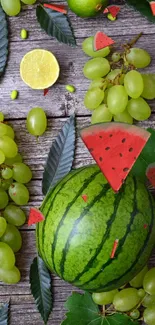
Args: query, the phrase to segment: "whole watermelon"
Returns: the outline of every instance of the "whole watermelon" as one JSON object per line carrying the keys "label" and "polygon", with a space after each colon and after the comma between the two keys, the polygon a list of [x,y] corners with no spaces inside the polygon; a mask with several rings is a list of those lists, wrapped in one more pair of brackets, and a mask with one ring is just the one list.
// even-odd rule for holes
{"label": "whole watermelon", "polygon": [[[108,291],[120,287],[132,279],[144,266],[148,260],[155,242],[155,205],[152,197],[146,188],[144,184],[134,177],[129,176],[122,188],[117,194],[113,192],[97,165],[93,165],[75,170],[68,174],[48,195],[40,209],[45,217],[45,221],[39,223],[36,230],[37,234],[38,252],[50,270],[58,275],[63,279],[82,289],[95,292],[104,291]],[[119,241],[114,258],[111,258],[111,253],[117,238]]]}

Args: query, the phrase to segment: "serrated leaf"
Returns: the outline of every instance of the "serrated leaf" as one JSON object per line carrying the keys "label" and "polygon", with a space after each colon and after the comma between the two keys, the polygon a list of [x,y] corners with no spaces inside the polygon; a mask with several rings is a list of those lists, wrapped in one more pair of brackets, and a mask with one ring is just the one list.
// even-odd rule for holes
{"label": "serrated leaf", "polygon": [[149,4],[146,0],[126,0],[127,4],[133,7],[134,9],[138,11],[149,20],[154,23],[155,23],[155,16],[153,16],[151,8]]}
{"label": "serrated leaf", "polygon": [[8,325],[9,317],[9,305],[7,302],[6,304],[0,305],[0,325]]}
{"label": "serrated leaf", "polygon": [[155,130],[151,129],[153,128],[148,128],[147,131],[151,133],[151,135],[146,144],[140,155],[134,165],[131,171],[132,174],[136,176],[143,181],[146,181],[146,170],[149,164],[155,162]]}
{"label": "serrated leaf", "polygon": [[38,256],[38,257],[34,258],[30,268],[30,278],[31,292],[35,300],[38,309],[45,324],[47,323],[50,314],[52,310],[52,303],[51,284],[51,280],[49,272],[45,264],[42,259]]}
{"label": "serrated leaf", "polygon": [[78,293],[74,292],[73,292],[71,296],[68,298],[66,303],[65,304],[65,308],[69,310],[70,311],[66,313],[66,319],[60,324],[63,325],[116,325],[137,325],[140,323],[138,322],[133,322],[130,317],[126,316],[128,315],[116,313],[109,316],[104,316],[100,311],[97,305],[93,302],[92,297],[89,293],[86,292],[86,293],[82,295]]}
{"label": "serrated leaf", "polygon": [[8,29],[6,17],[4,11],[3,12],[2,8],[0,4],[0,75],[2,74],[5,68],[7,60],[8,50]]}
{"label": "serrated leaf", "polygon": [[50,188],[51,188],[68,173],[71,169],[74,157],[75,143],[75,118],[73,114],[65,124],[53,143],[50,150],[47,161],[44,171],[43,175],[42,188],[43,194],[46,195]]}
{"label": "serrated leaf", "polygon": [[58,41],[72,46],[76,46],[76,42],[71,25],[70,21],[68,16],[61,13],[48,8],[43,7],[41,4],[37,6],[36,13],[38,21],[47,34],[51,36],[56,38]]}

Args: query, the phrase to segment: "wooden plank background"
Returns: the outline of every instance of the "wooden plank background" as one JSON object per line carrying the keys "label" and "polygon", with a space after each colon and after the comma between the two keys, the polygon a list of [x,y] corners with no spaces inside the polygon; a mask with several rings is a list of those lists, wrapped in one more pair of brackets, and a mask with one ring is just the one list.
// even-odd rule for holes
{"label": "wooden plank background", "polygon": [[[84,108],[83,101],[85,91],[88,87],[89,81],[85,79],[82,73],[82,67],[88,58],[83,53],[81,49],[81,44],[84,38],[93,35],[96,31],[101,30],[113,38],[117,43],[119,48],[122,43],[128,41],[142,31],[143,36],[136,45],[148,50],[152,57],[152,62],[147,71],[155,73],[155,25],[149,22],[137,12],[127,6],[123,1],[113,1],[113,3],[119,3],[122,8],[117,21],[111,22],[102,15],[93,19],[80,19],[70,12],[70,17],[76,36],[78,47],[74,49],[65,45],[59,43],[54,39],[49,37],[45,32],[41,30],[35,15],[35,6],[29,7],[25,6],[19,16],[9,18],[9,58],[7,68],[4,76],[0,81],[0,110],[5,114],[5,118],[13,125],[16,132],[16,137],[19,149],[24,158],[24,162],[30,166],[33,172],[33,180],[29,183],[30,197],[30,201],[28,205],[25,209],[27,214],[30,206],[39,206],[42,200],[41,183],[43,170],[45,162],[51,143],[70,114],[76,112],[77,122],[77,129],[89,123],[90,119],[89,111]],[[17,262],[22,274],[21,282],[17,285],[8,286],[0,283],[0,303],[9,301],[11,298],[11,314],[10,325],[28,325],[32,324],[41,325],[43,323],[37,310],[32,295],[30,294],[29,279],[29,269],[32,261],[36,254],[35,241],[35,232],[34,227],[29,228],[25,224],[21,229],[23,240],[23,246],[21,251],[17,255]],[[61,72],[59,80],[50,90],[46,97],[43,96],[43,92],[30,89],[21,81],[19,70],[20,61],[25,53],[36,48],[42,48],[52,51],[58,59],[61,68]],[[48,117],[48,129],[44,136],[40,138],[38,142],[26,131],[25,122],[26,115],[31,108],[37,106],[43,107]],[[54,325],[59,325],[64,316],[64,312],[63,304],[74,288],[55,276],[53,282],[54,306],[53,312],[48,323]],[[92,160],[77,134],[76,150],[74,166],[77,167],[87,164],[92,163]],[[155,127],[155,120],[154,116],[155,108],[155,102],[151,101],[152,115],[149,121],[139,124],[145,127]],[[68,83],[76,85],[76,94],[70,94],[66,92],[65,87]],[[23,27],[29,31],[29,38],[24,41],[20,39],[20,31]],[[16,88],[19,92],[19,98],[15,101],[10,101],[10,92]],[[155,254],[151,260],[151,264],[155,264]],[[57,0],[57,4],[62,2]]]}

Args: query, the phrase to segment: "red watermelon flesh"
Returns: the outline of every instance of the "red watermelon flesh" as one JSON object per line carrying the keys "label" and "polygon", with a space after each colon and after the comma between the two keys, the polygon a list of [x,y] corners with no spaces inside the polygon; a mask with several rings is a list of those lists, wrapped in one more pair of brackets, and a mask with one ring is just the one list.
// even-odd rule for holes
{"label": "red watermelon flesh", "polygon": [[155,187],[155,163],[153,163],[149,165],[146,171],[146,175],[152,186]]}
{"label": "red watermelon flesh", "polygon": [[28,224],[29,226],[33,224],[35,224],[44,220],[45,219],[41,212],[37,209],[35,208],[30,208],[29,218],[28,220]]}
{"label": "red watermelon flesh", "polygon": [[149,2],[153,15],[155,16],[155,1],[150,1],[152,2]]}
{"label": "red watermelon flesh", "polygon": [[114,40],[113,40],[102,32],[99,31],[95,34],[94,39],[94,50],[97,51],[102,49],[115,43]]}
{"label": "red watermelon flesh", "polygon": [[111,14],[114,18],[117,17],[118,14],[120,10],[120,7],[119,6],[111,5],[113,6],[109,6],[108,9]]}
{"label": "red watermelon flesh", "polygon": [[106,123],[96,124],[88,127],[81,130],[80,134],[82,139],[85,144],[107,180],[110,184],[114,191],[118,191],[129,173],[136,160],[140,154],[150,136],[149,132],[143,129],[136,126],[123,123],[118,123],[112,122],[110,123]]}

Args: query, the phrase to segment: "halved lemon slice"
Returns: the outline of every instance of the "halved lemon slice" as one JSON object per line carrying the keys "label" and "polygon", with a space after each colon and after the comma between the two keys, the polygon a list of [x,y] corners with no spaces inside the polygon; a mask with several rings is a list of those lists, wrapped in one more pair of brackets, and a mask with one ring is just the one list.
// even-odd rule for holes
{"label": "halved lemon slice", "polygon": [[29,52],[25,55],[21,61],[20,66],[20,74],[22,79],[27,85],[33,89],[44,89],[48,88],[53,85],[56,81],[58,79],[60,70],[58,62],[55,56],[50,52],[46,50],[40,49],[36,49]]}

